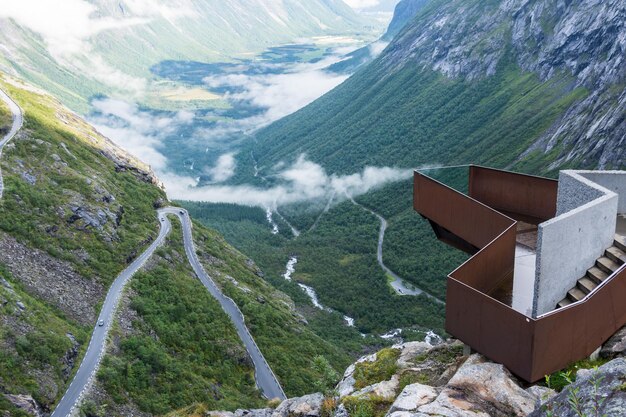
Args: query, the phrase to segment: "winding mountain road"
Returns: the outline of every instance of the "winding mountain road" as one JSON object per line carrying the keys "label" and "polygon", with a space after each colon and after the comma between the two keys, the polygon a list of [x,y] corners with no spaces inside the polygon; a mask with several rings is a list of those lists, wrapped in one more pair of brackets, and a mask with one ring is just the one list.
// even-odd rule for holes
{"label": "winding mountain road", "polygon": [[[93,380],[105,351],[107,338],[113,321],[115,311],[119,303],[124,288],[134,274],[141,268],[154,252],[164,241],[171,229],[171,225],[163,216],[159,216],[161,220],[161,227],[158,236],[150,246],[123,271],[117,277],[109,289],[103,304],[88,347],[79,368],[66,392],[50,417],[64,417],[72,415],[75,408],[81,400],[83,394]],[[102,327],[98,324],[102,322]]]}
{"label": "winding mountain road", "polygon": [[[7,105],[11,112],[13,121],[10,131],[0,140],[0,158],[2,155],[2,151],[4,147],[15,135],[19,131],[23,124],[23,114],[21,108],[11,99],[9,95],[2,90],[0,90],[0,99]],[[0,171],[0,199],[2,198],[4,185],[1,170]]]}
{"label": "winding mountain road", "polygon": [[268,399],[278,398],[282,400],[287,398],[277,379],[254,340],[245,324],[245,319],[238,307],[231,298],[225,296],[205,271],[197,257],[192,235],[192,224],[187,211],[179,208],[170,207],[159,210],[160,217],[165,217],[165,221],[170,223],[165,214],[172,214],[177,216],[183,225],[183,237],[185,250],[188,260],[197,276],[205,287],[220,304],[233,323],[239,336],[247,350],[254,364],[255,370],[255,378],[258,387]]}
{"label": "winding mountain road", "polygon": [[80,402],[84,393],[93,381],[106,348],[107,337],[110,331],[116,309],[119,303],[125,286],[136,273],[162,244],[171,230],[171,224],[167,214],[177,215],[183,226],[183,242],[188,260],[199,279],[214,298],[218,301],[233,323],[255,366],[255,377],[257,385],[267,398],[276,398],[285,399],[286,397],[278,381],[245,325],[245,319],[233,300],[224,295],[204,270],[197,257],[192,236],[191,221],[187,212],[179,208],[169,207],[158,210],[158,216],[161,228],[158,236],[150,246],[123,271],[117,277],[109,289],[96,324],[87,350],[78,370],[63,397],[50,417],[64,417],[72,415]]}
{"label": "winding mountain road", "polygon": [[375,216],[378,218],[381,224],[379,233],[379,237],[377,249],[377,260],[380,266],[386,274],[387,274],[394,279],[389,283],[398,295],[418,295],[422,294],[427,297],[440,304],[445,304],[443,301],[419,288],[415,287],[416,286],[408,287],[403,279],[384,264],[383,257],[383,246],[385,234],[388,224],[385,218],[384,218],[379,214],[355,201],[352,197],[348,196],[352,202],[352,203]]}

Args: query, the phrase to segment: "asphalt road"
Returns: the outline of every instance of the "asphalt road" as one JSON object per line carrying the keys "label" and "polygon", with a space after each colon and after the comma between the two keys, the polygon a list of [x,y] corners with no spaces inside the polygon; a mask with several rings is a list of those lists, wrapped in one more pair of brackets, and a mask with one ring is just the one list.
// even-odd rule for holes
{"label": "asphalt road", "polygon": [[444,304],[443,301],[428,293],[423,290],[413,286],[410,287],[405,284],[403,279],[384,264],[383,257],[383,246],[386,229],[388,225],[387,221],[381,215],[366,207],[356,202],[354,199],[350,198],[353,203],[377,217],[381,224],[379,233],[379,237],[377,249],[377,261],[384,272],[393,278],[393,280],[390,284],[398,295],[418,295],[422,294],[440,304]]}
{"label": "asphalt road", "polygon": [[[23,114],[20,108],[4,91],[0,90],[0,98],[9,108],[12,114],[13,122],[10,130],[0,141],[0,157],[1,157],[3,148],[15,135],[23,125]],[[4,185],[1,170],[0,173],[0,198],[2,198]]]}
{"label": "asphalt road", "polygon": [[169,221],[164,214],[172,214],[177,216],[180,220],[183,226],[183,233],[184,245],[187,257],[196,275],[213,297],[218,301],[233,323],[239,336],[247,350],[254,364],[255,370],[255,379],[257,385],[265,397],[269,399],[278,398],[281,400],[287,398],[277,379],[251,335],[245,324],[245,318],[233,300],[223,294],[203,268],[197,257],[192,235],[192,228],[190,218],[187,212],[179,208],[164,208],[159,211],[159,217],[165,217],[169,227]]}
{"label": "asphalt road", "polygon": [[159,235],[153,243],[115,279],[108,292],[92,334],[88,348],[78,370],[65,394],[50,417],[64,417],[72,415],[76,407],[80,402],[83,394],[93,381],[105,351],[107,338],[111,327],[115,312],[120,300],[124,287],[132,277],[146,262],[163,242],[171,230],[171,223],[166,214],[176,215],[180,220],[183,226],[184,247],[189,261],[194,271],[202,283],[230,317],[255,366],[255,378],[258,387],[267,398],[276,398],[285,399],[286,397],[278,381],[245,325],[244,317],[232,299],[224,296],[216,285],[206,273],[198,260],[194,247],[190,219],[187,212],[179,208],[166,208],[158,210],[160,226]]}
{"label": "asphalt road", "polygon": [[[96,324],[94,328],[90,342],[83,360],[68,389],[50,417],[63,417],[71,415],[75,407],[79,402],[82,395],[94,378],[105,350],[107,337],[111,327],[115,312],[125,286],[132,277],[145,263],[162,243],[171,230],[171,224],[164,219],[161,223],[161,227],[158,236],[152,244],[122,272],[118,276],[110,287],[104,302]],[[103,326],[98,325],[102,320]]]}

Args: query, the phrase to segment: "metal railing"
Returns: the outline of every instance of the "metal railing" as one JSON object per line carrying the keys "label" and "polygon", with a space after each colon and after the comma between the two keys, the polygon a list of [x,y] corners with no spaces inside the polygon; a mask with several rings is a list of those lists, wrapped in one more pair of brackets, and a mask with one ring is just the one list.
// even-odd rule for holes
{"label": "metal railing", "polygon": [[555,215],[557,184],[554,180],[479,167],[471,166],[469,177],[469,197],[419,172],[414,176],[414,209],[436,226],[442,228],[478,249],[475,255],[448,276],[446,302],[446,331],[490,359],[503,364],[515,374],[527,381],[534,382],[579,360],[588,356],[626,323],[626,267],[620,268],[607,278],[605,282],[580,302],[535,318],[528,317],[490,296],[490,292],[512,276],[514,267],[517,219],[536,224]]}

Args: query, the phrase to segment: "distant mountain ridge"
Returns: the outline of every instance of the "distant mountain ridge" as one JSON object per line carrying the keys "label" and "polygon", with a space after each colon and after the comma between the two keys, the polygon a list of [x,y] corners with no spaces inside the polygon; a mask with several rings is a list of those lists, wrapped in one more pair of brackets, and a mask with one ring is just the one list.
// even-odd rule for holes
{"label": "distant mountain ridge", "polygon": [[351,73],[370,62],[376,57],[380,50],[376,51],[376,48],[382,48],[396,36],[416,15],[420,9],[427,5],[430,0],[402,0],[396,4],[391,22],[390,22],[386,31],[378,41],[347,54],[345,59],[329,67],[330,70],[339,73]]}
{"label": "distant mountain ridge", "polygon": [[[73,10],[49,16],[49,19],[81,19],[66,26],[57,21],[46,25],[30,17],[26,10],[15,7],[0,12],[0,69],[20,76],[46,89],[75,109],[85,105],[85,100],[93,96],[121,90],[133,92],[141,88],[146,78],[150,78],[149,67],[165,59],[192,60],[207,62],[228,61],[234,57],[259,53],[268,47],[315,36],[361,34],[371,29],[372,21],[357,14],[341,0],[286,0],[279,2],[268,0],[242,0],[222,1],[188,0],[181,1],[163,0],[132,1],[128,0],[97,0],[84,3],[93,8],[92,12],[81,14]],[[74,48],[70,53],[59,53],[58,49]]]}
{"label": "distant mountain ridge", "polygon": [[513,0],[489,2],[470,0],[441,1],[433,0],[399,33],[376,61],[318,101],[258,133],[254,152],[261,164],[268,166],[304,153],[331,170],[342,172],[371,163],[407,166],[436,162],[477,162],[529,170],[551,171],[563,166],[623,168],[626,160],[625,86],[626,82],[626,5],[619,0],[567,2]]}

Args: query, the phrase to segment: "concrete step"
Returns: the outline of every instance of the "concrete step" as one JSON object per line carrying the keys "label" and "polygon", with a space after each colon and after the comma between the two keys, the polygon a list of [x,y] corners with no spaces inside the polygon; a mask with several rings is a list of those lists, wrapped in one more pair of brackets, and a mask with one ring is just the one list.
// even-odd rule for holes
{"label": "concrete step", "polygon": [[610,275],[611,274],[617,270],[620,266],[620,265],[615,262],[607,257],[600,257],[596,262],[596,266],[603,270]]}
{"label": "concrete step", "polygon": [[595,266],[587,270],[586,276],[590,278],[592,280],[597,284],[599,284],[603,282],[609,276],[606,272]]}
{"label": "concrete step", "polygon": [[577,281],[577,288],[578,288],[586,294],[588,294],[599,285],[588,277],[583,277]]}
{"label": "concrete step", "polygon": [[618,235],[620,234],[615,234],[614,239],[614,245],[619,249],[626,252],[626,236]]}
{"label": "concrete step", "polygon": [[582,291],[576,287],[568,291],[567,296],[572,302],[580,301],[584,298],[586,294]]}
{"label": "concrete step", "polygon": [[625,252],[614,246],[612,246],[605,251],[605,256],[606,256],[615,262],[621,265],[622,264],[626,263],[626,252]]}
{"label": "concrete step", "polygon": [[561,308],[566,306],[572,304],[572,300],[571,302],[568,298],[566,298],[557,303],[557,308]]}

